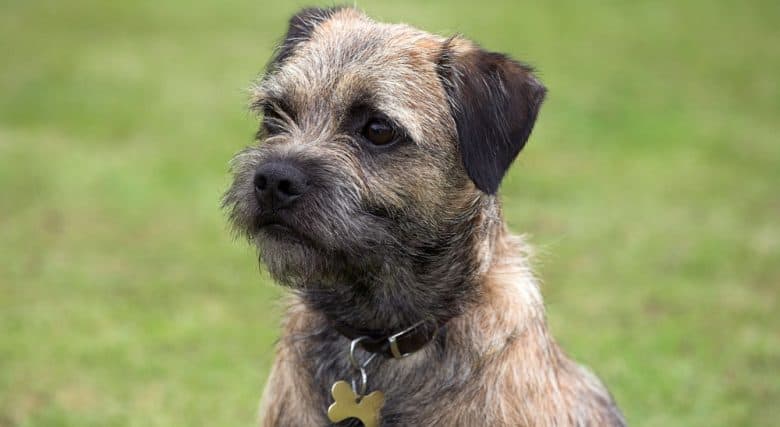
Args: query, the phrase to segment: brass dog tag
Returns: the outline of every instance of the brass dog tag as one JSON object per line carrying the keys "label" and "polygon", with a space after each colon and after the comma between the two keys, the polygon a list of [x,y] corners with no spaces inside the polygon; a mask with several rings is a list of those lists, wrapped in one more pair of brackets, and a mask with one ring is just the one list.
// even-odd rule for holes
{"label": "brass dog tag", "polygon": [[363,423],[364,427],[378,427],[380,418],[380,411],[384,403],[384,394],[380,391],[374,391],[365,396],[359,396],[346,381],[338,381],[332,385],[331,393],[334,399],[334,403],[329,406],[327,414],[330,421],[336,423],[344,420],[348,418],[357,418]]}

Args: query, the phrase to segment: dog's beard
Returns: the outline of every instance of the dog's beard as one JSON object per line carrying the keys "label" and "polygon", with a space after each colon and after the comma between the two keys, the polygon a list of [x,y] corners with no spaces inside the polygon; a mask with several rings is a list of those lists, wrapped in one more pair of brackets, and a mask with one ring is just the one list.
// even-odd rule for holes
{"label": "dog's beard", "polygon": [[[259,228],[252,239],[257,247],[260,261],[275,280],[283,285],[296,288],[327,287],[333,285],[354,282],[356,277],[365,277],[369,272],[377,270],[384,261],[382,255],[392,242],[391,236],[377,218],[367,214],[359,214],[351,213],[348,220],[334,221],[333,214],[325,224],[319,223],[315,217],[309,216],[303,226],[282,231]],[[335,224],[342,224],[344,228],[334,227]],[[334,213],[334,209],[324,211]]]}
{"label": "dog's beard", "polygon": [[328,266],[328,256],[320,249],[300,240],[281,240],[276,237],[263,236],[262,230],[256,240],[260,261],[274,279],[281,284],[293,287],[301,287],[326,275],[326,271],[331,270]]}
{"label": "dog's beard", "polygon": [[[284,230],[257,230],[252,239],[259,250],[260,260],[275,281],[294,290],[308,306],[324,314],[331,320],[376,329],[400,329],[423,319],[447,319],[459,313],[476,295],[472,280],[476,265],[468,232],[448,231],[439,236],[431,230],[411,228],[414,222],[382,217],[377,213],[368,213],[352,210],[343,218],[332,204],[330,209],[306,212],[306,226]],[[331,214],[325,223],[317,222],[320,217],[318,212],[327,212]],[[333,228],[333,224],[344,224],[345,228]],[[420,236],[438,236],[427,240]],[[475,229],[470,225],[465,225],[468,230]],[[407,225],[401,229],[398,224]]]}

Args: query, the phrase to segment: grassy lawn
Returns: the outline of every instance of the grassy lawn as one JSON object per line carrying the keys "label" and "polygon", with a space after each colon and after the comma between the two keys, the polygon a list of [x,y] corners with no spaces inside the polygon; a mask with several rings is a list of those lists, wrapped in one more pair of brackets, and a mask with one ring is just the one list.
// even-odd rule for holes
{"label": "grassy lawn", "polygon": [[[257,267],[252,249],[231,239],[218,203],[228,183],[227,162],[233,153],[250,142],[257,123],[246,111],[246,86],[264,66],[292,11],[309,2],[269,5],[247,0],[201,1],[0,1],[0,426],[252,426],[278,328],[281,293]],[[618,1],[492,2],[358,1],[372,16],[391,21],[405,21],[441,33],[462,32],[492,49],[534,62],[551,91],[531,141],[501,189],[511,229],[529,234],[542,253],[539,266],[553,330],[568,352],[603,376],[633,426],[770,426],[780,418],[780,5],[777,1]]]}

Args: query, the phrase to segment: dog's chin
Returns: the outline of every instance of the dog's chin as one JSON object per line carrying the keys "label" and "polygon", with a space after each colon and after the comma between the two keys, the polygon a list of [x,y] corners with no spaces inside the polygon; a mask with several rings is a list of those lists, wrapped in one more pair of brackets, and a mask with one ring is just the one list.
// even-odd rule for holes
{"label": "dog's chin", "polygon": [[309,246],[314,242],[311,242],[300,233],[290,226],[280,223],[270,223],[260,227],[257,233],[256,239],[258,243],[264,246],[269,245],[296,245]]}
{"label": "dog's chin", "polygon": [[304,236],[289,226],[274,224],[260,228],[255,238],[260,256],[260,261],[275,280],[281,284],[288,286],[298,287],[315,280],[323,276],[327,260],[323,252],[311,238]]}
{"label": "dog's chin", "polygon": [[330,221],[309,217],[305,219],[293,216],[283,217],[258,215],[253,221],[251,236],[259,251],[260,261],[275,280],[281,284],[294,287],[311,286],[343,280],[357,271],[365,271],[372,265],[381,264],[384,259],[380,256],[382,244],[386,241],[385,230],[374,216],[356,213],[349,218],[353,227],[346,229],[339,227],[339,221]]}

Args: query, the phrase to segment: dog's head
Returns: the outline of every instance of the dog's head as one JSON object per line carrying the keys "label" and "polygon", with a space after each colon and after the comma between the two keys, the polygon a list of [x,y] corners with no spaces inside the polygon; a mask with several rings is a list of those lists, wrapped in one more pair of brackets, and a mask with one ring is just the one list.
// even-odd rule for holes
{"label": "dog's head", "polygon": [[546,90],[532,74],[530,68],[503,55],[485,51],[472,42],[459,37],[443,38],[407,26],[377,23],[352,8],[327,9],[305,9],[291,19],[287,35],[263,78],[253,87],[252,106],[263,118],[256,145],[244,150],[233,159],[234,182],[224,198],[234,226],[259,246],[262,258],[275,278],[291,284],[342,277],[350,272],[379,275],[389,264],[414,270],[415,262],[441,256],[461,243],[463,233],[479,215],[499,215],[488,211],[504,174],[529,137]]}

